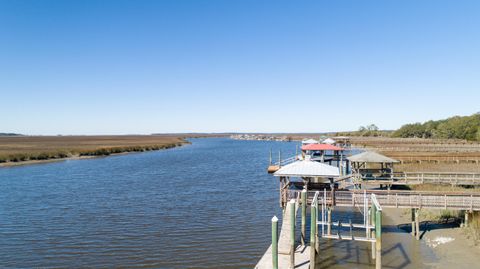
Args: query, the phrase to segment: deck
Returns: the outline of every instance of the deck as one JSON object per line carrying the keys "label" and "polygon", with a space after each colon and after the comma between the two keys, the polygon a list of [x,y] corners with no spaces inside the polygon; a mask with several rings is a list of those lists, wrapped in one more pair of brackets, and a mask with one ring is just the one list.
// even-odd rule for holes
{"label": "deck", "polygon": [[[310,266],[310,246],[303,246],[299,245],[296,249],[295,254],[295,269],[308,269]],[[272,269],[272,261],[271,244],[270,246],[255,267],[255,269]],[[290,254],[280,254],[279,252],[278,259],[278,269],[290,269]]]}
{"label": "deck", "polygon": [[380,184],[389,185],[413,185],[426,184],[449,185],[456,186],[460,185],[467,186],[480,186],[480,173],[450,173],[428,172],[396,172],[391,174],[380,176],[360,176],[359,174],[353,182],[357,184],[372,184],[376,185]]}
{"label": "deck", "polygon": [[[480,193],[461,193],[451,192],[447,193],[437,192],[409,191],[405,191],[367,190],[366,193],[370,194],[374,193],[382,207],[389,208],[418,208],[441,209],[476,211],[480,211]],[[326,191],[327,203],[339,207],[363,207],[363,203],[364,195],[363,191],[358,190],[354,191],[344,190],[339,191]],[[285,190],[285,196],[287,200],[297,197],[299,190]],[[308,191],[307,196],[310,205],[316,191]]]}

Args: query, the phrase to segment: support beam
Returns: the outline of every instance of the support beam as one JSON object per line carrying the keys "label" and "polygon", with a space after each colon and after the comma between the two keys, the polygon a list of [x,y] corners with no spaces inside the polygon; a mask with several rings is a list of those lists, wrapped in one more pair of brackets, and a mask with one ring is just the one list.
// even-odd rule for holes
{"label": "support beam", "polygon": [[302,205],[301,212],[301,242],[302,246],[305,246],[306,240],[306,219],[307,201],[307,191],[304,189],[301,193],[301,201]]}
{"label": "support beam", "polygon": [[295,202],[293,199],[289,202],[288,206],[290,207],[290,255],[290,267],[291,269],[295,268],[295,212]]}
{"label": "support beam", "polygon": [[411,222],[412,220],[411,227],[411,235],[414,236],[415,236],[416,233],[415,232],[416,225],[415,224],[415,210],[413,207],[411,210]]}
{"label": "support beam", "polygon": [[331,211],[332,211],[331,207],[328,207],[327,210],[327,235],[331,235],[331,225],[332,227]]}
{"label": "support beam", "polygon": [[420,232],[419,221],[420,223],[419,216],[419,210],[421,209],[415,209],[415,223],[416,239],[419,240],[420,238]]}
{"label": "support beam", "polygon": [[468,227],[469,221],[469,213],[470,215],[469,211],[465,211],[464,227]]}
{"label": "support beam", "polygon": [[[372,225],[376,225],[376,208],[373,203],[372,203],[370,211],[370,217]],[[376,242],[372,242],[371,246],[372,250],[372,259],[376,259]],[[371,231],[371,237],[374,238],[375,238],[375,230]]]}
{"label": "support beam", "polygon": [[317,224],[316,207],[313,205],[311,207],[311,212],[310,217],[311,221],[310,228],[311,226],[310,235],[310,269],[315,269],[316,253],[316,249],[315,249],[317,238],[316,236]]}

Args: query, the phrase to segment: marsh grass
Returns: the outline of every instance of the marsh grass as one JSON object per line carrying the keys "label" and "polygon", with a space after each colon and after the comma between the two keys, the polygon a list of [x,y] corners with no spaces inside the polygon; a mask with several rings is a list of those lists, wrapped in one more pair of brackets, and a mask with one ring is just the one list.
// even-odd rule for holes
{"label": "marsh grass", "polygon": [[128,152],[138,152],[165,149],[189,143],[180,136],[64,136],[38,136],[36,137],[0,137],[0,163],[34,161],[38,161],[73,157],[90,156],[105,156]]}

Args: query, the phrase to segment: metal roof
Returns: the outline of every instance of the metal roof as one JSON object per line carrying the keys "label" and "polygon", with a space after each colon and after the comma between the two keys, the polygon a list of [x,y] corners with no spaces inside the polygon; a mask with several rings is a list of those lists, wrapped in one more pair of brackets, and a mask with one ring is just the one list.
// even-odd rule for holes
{"label": "metal roof", "polygon": [[307,139],[309,140],[304,140],[303,139],[302,144],[314,144],[318,143],[318,141],[313,139]]}
{"label": "metal roof", "polygon": [[346,158],[352,162],[357,162],[376,163],[396,163],[400,162],[396,160],[372,151],[368,151],[358,154]]}
{"label": "metal roof", "polygon": [[322,143],[327,144],[333,144],[337,142],[331,138],[326,138],[328,139],[323,140]]}
{"label": "metal roof", "polygon": [[350,139],[350,137],[346,136],[336,136],[334,137],[332,138],[334,139],[338,139],[336,140],[345,139]]}
{"label": "metal roof", "polygon": [[342,148],[328,144],[307,144],[309,145],[305,145],[300,149],[305,150],[325,150],[340,151],[344,149]]}
{"label": "metal roof", "polygon": [[304,177],[339,177],[339,168],[322,163],[308,160],[303,160],[301,161],[297,161],[282,167],[276,172],[275,171],[274,176],[283,176]]}

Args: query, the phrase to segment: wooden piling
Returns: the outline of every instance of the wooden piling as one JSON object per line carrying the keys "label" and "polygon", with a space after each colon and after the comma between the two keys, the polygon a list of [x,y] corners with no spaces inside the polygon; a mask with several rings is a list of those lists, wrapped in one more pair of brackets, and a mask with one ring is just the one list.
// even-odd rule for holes
{"label": "wooden piling", "polygon": [[293,199],[289,202],[290,212],[290,222],[291,226],[290,233],[290,267],[291,269],[295,268],[295,202]]}
{"label": "wooden piling", "polygon": [[301,201],[302,205],[301,212],[301,242],[302,246],[305,246],[306,242],[306,219],[307,201],[307,191],[304,189],[301,193]]}
{"label": "wooden piling", "polygon": [[415,234],[415,210],[413,207],[411,210],[411,229],[412,227],[411,231],[411,235],[414,236],[415,236],[416,232]]}
{"label": "wooden piling", "polygon": [[382,211],[377,209],[376,214],[375,221],[376,245],[376,269],[380,269],[382,268],[382,264],[381,260],[382,260],[381,254],[382,250]]}
{"label": "wooden piling", "polygon": [[415,209],[415,223],[416,239],[418,240],[420,239],[420,235],[419,222],[419,209]]}
{"label": "wooden piling", "polygon": [[278,219],[275,215],[272,219],[272,248],[271,246],[272,252],[272,268],[274,269],[278,269]]}
{"label": "wooden piling", "polygon": [[468,227],[469,219],[469,213],[470,212],[466,211],[465,212],[464,227]]}
{"label": "wooden piling", "polygon": [[314,205],[312,203],[311,210],[311,214],[310,221],[311,219],[310,230],[310,269],[315,269],[316,253],[316,247],[315,249],[317,237],[316,236],[317,223],[316,222],[317,218],[316,213],[316,209]]}
{"label": "wooden piling", "polygon": [[331,228],[332,224],[331,213],[331,207],[328,207],[327,212],[327,235],[331,235]]}

